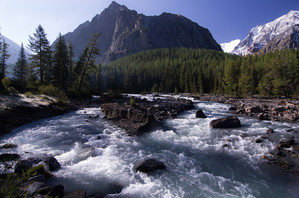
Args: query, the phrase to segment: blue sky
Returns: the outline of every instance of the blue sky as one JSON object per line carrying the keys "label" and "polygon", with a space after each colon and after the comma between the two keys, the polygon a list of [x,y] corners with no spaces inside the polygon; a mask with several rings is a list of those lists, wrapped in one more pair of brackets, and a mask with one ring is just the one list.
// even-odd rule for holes
{"label": "blue sky", "polygon": [[[235,39],[244,39],[252,27],[269,22],[287,13],[291,10],[299,10],[299,0],[198,0],[148,0],[144,1],[140,0],[116,0],[116,2],[145,15],[159,15],[164,12],[168,12],[176,14],[180,14],[188,18],[202,26],[208,28],[218,43],[228,42]],[[40,23],[44,28],[50,41],[53,42],[60,32],[64,34],[73,30],[82,23],[93,18],[97,14],[101,13],[104,9],[110,5],[111,0],[0,0],[0,21],[1,33],[19,44],[23,42],[27,45],[29,36],[33,34]]]}

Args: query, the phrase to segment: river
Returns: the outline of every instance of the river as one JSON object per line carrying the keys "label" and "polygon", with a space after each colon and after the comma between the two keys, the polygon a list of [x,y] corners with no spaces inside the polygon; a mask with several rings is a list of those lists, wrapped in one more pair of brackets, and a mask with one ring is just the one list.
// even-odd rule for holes
{"label": "river", "polygon": [[[11,143],[19,145],[10,151],[19,154],[23,159],[34,158],[43,158],[50,155],[55,157],[63,167],[57,172],[53,172],[56,177],[49,180],[49,185],[61,184],[65,186],[65,191],[71,191],[79,189],[85,189],[89,195],[93,194],[104,195],[110,193],[110,197],[184,197],[188,198],[203,197],[269,197],[274,198],[291,197],[298,197],[299,191],[298,177],[288,175],[269,165],[261,156],[275,148],[275,143],[265,139],[262,143],[256,143],[255,140],[265,134],[268,128],[274,128],[276,138],[289,135],[287,130],[291,128],[298,132],[299,125],[290,123],[267,121],[260,121],[254,118],[243,116],[238,116],[243,126],[237,129],[213,129],[209,127],[209,122],[214,119],[232,115],[228,110],[228,105],[211,102],[204,102],[194,100],[195,108],[181,114],[175,119],[166,120],[162,126],[140,136],[134,137],[127,136],[124,130],[112,125],[110,121],[105,120],[103,114],[99,108],[88,108],[68,113],[64,115],[50,118],[30,123],[15,129],[9,134],[1,138],[0,143]],[[158,171],[149,175],[134,171],[135,166],[140,162],[151,157],[161,161],[168,167],[165,171]],[[206,120],[195,117],[196,109],[202,109],[207,116]],[[97,116],[99,118],[88,118]]]}

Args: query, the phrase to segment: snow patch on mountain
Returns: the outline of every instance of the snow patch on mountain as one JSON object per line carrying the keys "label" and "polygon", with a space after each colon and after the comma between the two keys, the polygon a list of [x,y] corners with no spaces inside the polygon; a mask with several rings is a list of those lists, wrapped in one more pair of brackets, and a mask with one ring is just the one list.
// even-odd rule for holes
{"label": "snow patch on mountain", "polygon": [[283,35],[283,37],[285,37],[292,33],[294,28],[299,25],[299,11],[293,11],[295,10],[291,11],[287,14],[280,17],[275,20],[264,25],[259,25],[251,29],[251,30],[246,38],[242,41],[239,44],[231,53],[243,55],[251,54],[260,50],[265,46],[272,40],[279,36]]}
{"label": "snow patch on mountain", "polygon": [[227,53],[231,53],[235,48],[241,41],[240,39],[237,39],[230,42],[226,43],[224,43],[220,44],[223,51]]}

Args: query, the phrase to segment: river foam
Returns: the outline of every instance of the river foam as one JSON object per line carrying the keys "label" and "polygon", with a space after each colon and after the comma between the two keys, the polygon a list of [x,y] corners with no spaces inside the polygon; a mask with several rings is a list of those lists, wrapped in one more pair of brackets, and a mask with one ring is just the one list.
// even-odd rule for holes
{"label": "river foam", "polygon": [[[269,123],[246,117],[240,117],[243,127],[236,129],[211,129],[208,123],[212,120],[230,115],[227,105],[216,103],[195,101],[195,109],[184,112],[175,119],[168,120],[161,126],[148,133],[135,137],[130,137],[126,135],[125,131],[115,126],[103,118],[103,114],[99,108],[88,108],[68,113],[64,115],[34,122],[15,129],[12,133],[2,138],[1,142],[18,144],[19,146],[10,152],[18,152],[22,158],[42,158],[49,155],[54,156],[61,163],[62,167],[59,171],[54,173],[56,177],[48,182],[52,184],[64,184],[66,192],[82,188],[87,190],[88,194],[94,194],[103,195],[108,194],[115,197],[240,197],[295,197],[297,181],[292,180],[286,175],[274,172],[268,166],[261,156],[272,150],[275,146],[271,141],[266,140],[258,144],[254,140],[266,133]],[[154,158],[160,160],[166,165],[167,169],[148,175],[135,171],[136,164],[148,158]],[[297,124],[271,122],[271,127],[277,131],[277,136],[283,134],[289,128],[299,129]],[[206,120],[195,118],[196,109],[202,109],[207,116]]]}

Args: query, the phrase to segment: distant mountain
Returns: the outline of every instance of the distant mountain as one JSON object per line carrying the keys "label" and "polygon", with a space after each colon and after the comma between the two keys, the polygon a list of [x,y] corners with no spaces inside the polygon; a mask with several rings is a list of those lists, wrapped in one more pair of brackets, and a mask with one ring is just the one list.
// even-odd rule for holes
{"label": "distant mountain", "polygon": [[208,29],[202,27],[188,19],[182,16],[168,13],[164,13],[159,16],[147,16],[140,14],[133,10],[129,10],[126,6],[120,5],[113,1],[109,7],[104,10],[101,14],[95,16],[90,22],[88,21],[80,25],[72,32],[66,34],[65,37],[66,42],[72,42],[76,56],[80,55],[92,37],[93,33],[100,33],[101,35],[98,41],[98,45],[101,54],[97,62],[107,63],[124,56],[144,50],[160,48],[180,47],[193,48],[203,48],[217,50],[221,51],[221,47],[214,39]]}
{"label": "distant mountain", "polygon": [[[1,34],[1,41],[5,40],[5,42],[9,45],[8,48],[8,53],[10,56],[7,62],[8,66],[7,65],[6,72],[7,72],[9,77],[13,76],[12,75],[13,68],[15,63],[16,63],[20,50],[21,46],[16,43],[10,39],[5,36]],[[32,53],[27,50],[25,48],[25,50],[28,55]]]}
{"label": "distant mountain", "polygon": [[289,13],[280,17],[275,20],[264,25],[259,25],[251,29],[247,37],[242,41],[236,47],[232,52],[233,53],[243,55],[251,54],[256,52],[260,52],[262,53],[279,49],[291,48],[296,49],[294,48],[299,48],[299,11],[290,11]]}
{"label": "distant mountain", "polygon": [[223,51],[227,53],[228,53],[232,52],[235,48],[241,41],[240,39],[235,39],[237,40],[234,40],[228,43],[224,43],[220,44]]}
{"label": "distant mountain", "polygon": [[5,40],[5,42],[9,45],[8,48],[8,52],[10,55],[10,56],[8,60],[8,64],[14,64],[17,60],[19,52],[21,47],[13,41],[1,34],[2,39],[1,41]]}

